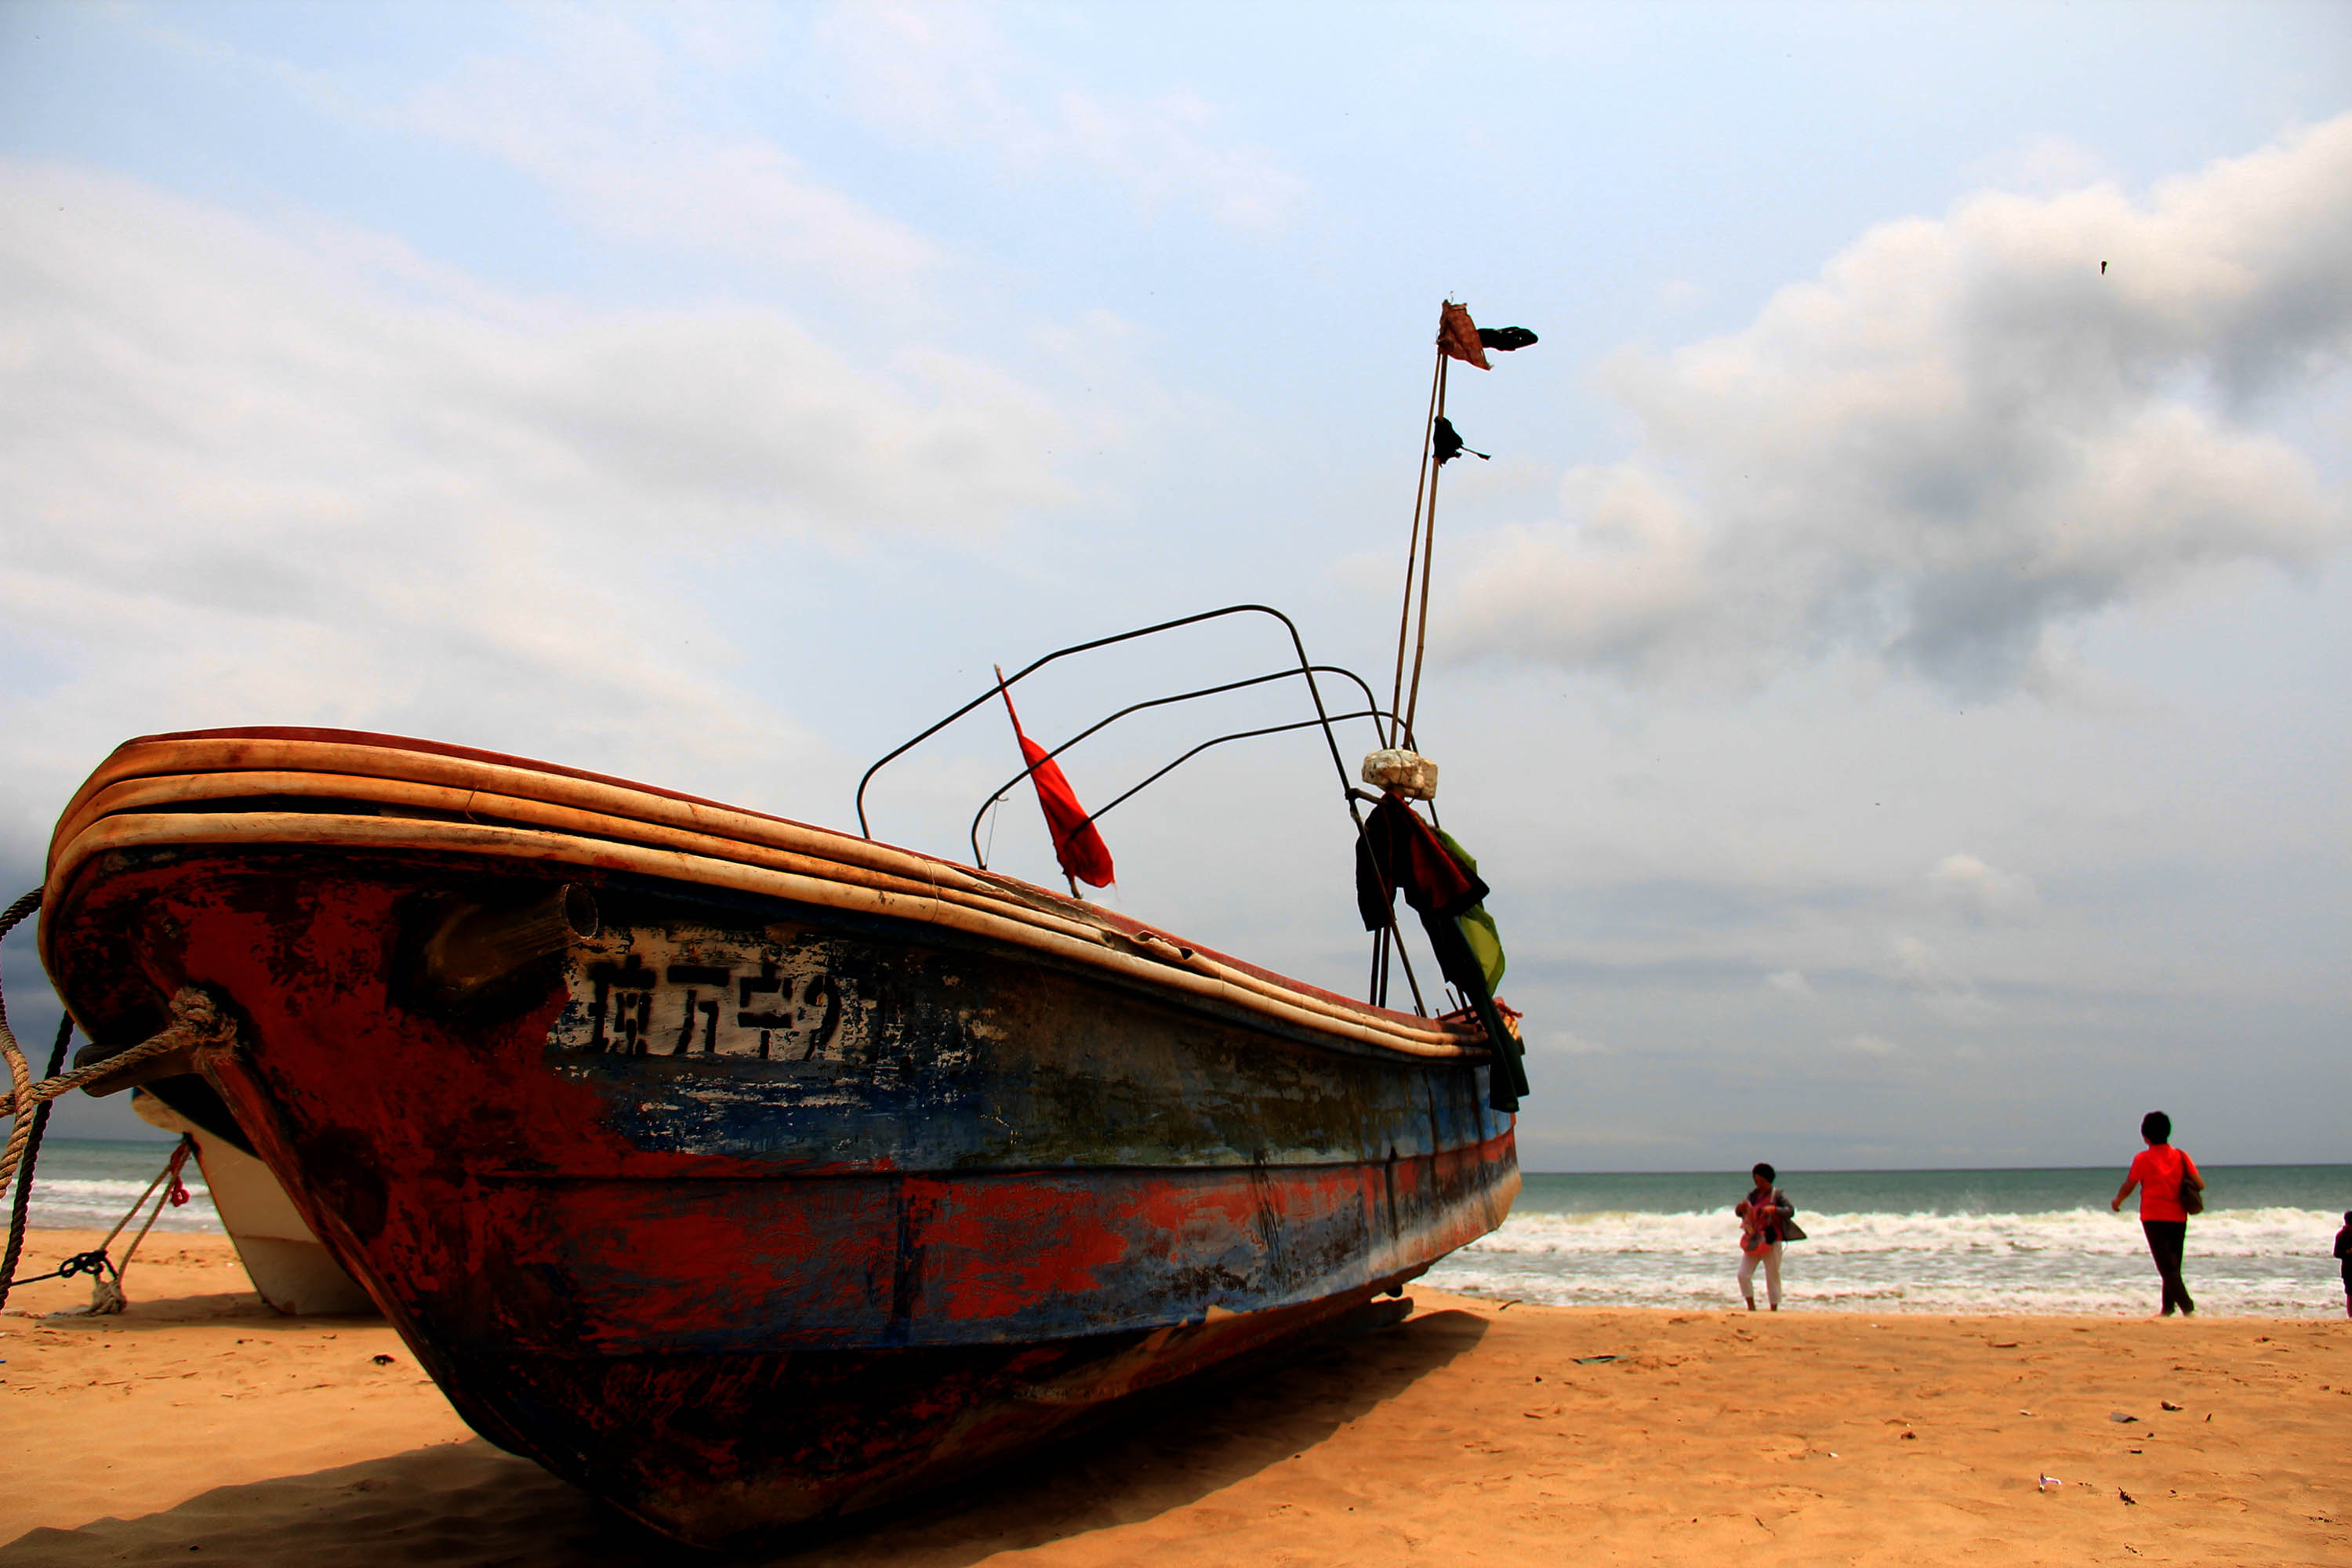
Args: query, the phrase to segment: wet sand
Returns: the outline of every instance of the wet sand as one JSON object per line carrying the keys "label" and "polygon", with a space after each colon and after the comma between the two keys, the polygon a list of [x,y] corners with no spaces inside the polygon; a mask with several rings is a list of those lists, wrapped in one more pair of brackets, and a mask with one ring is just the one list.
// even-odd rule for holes
{"label": "wet sand", "polygon": [[[773,1560],[796,1564],[1011,1565],[1484,1563],[2342,1563],[2352,1561],[2352,1322],[2240,1319],[2179,1321],[1556,1310],[1422,1292],[1405,1325],[1315,1352],[1281,1371],[1198,1392],[931,1502],[812,1539]],[[46,1321],[32,1315],[88,1301],[84,1280],[25,1287],[11,1300],[0,1339],[0,1565],[137,1563],[560,1565],[717,1561],[675,1550],[522,1461],[472,1438],[387,1326],[374,1320],[281,1320],[249,1292],[225,1237],[152,1236],[126,1281],[132,1309],[119,1318]],[[94,1233],[36,1232],[26,1271],[97,1242]]]}

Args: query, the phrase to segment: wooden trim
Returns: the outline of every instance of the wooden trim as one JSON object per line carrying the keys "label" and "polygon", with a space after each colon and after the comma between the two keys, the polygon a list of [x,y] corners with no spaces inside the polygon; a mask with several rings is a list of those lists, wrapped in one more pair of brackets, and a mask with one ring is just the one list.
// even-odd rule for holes
{"label": "wooden trim", "polygon": [[[173,803],[274,794],[321,795],[414,810],[493,816],[593,837],[651,844],[973,907],[1020,909],[1023,920],[1145,952],[1156,932],[1109,911],[993,873],[838,832],[611,779],[487,753],[343,731],[253,730],[136,739],[118,748],[74,795],[52,838],[49,861],[53,888],[64,848],[98,819],[139,802]],[[1465,1037],[1442,1026],[1280,975],[1194,943],[1189,959],[1169,952],[1156,959],[1232,976],[1235,983],[1395,1034],[1453,1040]],[[747,845],[776,855],[746,855]]]}
{"label": "wooden trim", "polygon": [[[1484,1036],[1361,1012],[1330,998],[1282,986],[1197,952],[1190,963],[1170,963],[1112,946],[1114,933],[1052,916],[1025,903],[943,897],[938,886],[900,880],[895,887],[843,879],[831,868],[798,870],[747,859],[745,845],[706,840],[719,854],[541,829],[419,817],[252,811],[226,814],[120,812],[92,818],[58,851],[47,889],[46,917],[93,858],[119,849],[202,845],[261,845],[487,856],[638,874],[686,884],[727,888],[816,906],[919,922],[1005,942],[1164,989],[1213,1000],[1304,1029],[1419,1058],[1484,1059]],[[56,926],[45,917],[43,946]]]}

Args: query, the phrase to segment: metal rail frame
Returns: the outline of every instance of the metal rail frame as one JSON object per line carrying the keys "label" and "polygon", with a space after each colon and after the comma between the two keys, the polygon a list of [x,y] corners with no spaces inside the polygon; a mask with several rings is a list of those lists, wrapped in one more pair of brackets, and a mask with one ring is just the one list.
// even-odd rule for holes
{"label": "metal rail frame", "polygon": [[[1297,675],[1305,679],[1317,718],[1261,731],[1235,732],[1194,749],[1113,801],[1118,804],[1210,745],[1250,735],[1312,726],[1321,729],[1360,846],[1365,840],[1365,824],[1332,728],[1335,719],[1327,708],[1316,678],[1318,673],[1344,675],[1364,691],[1369,713],[1342,715],[1340,719],[1383,715],[1370,688],[1360,678],[1342,668],[1316,665],[1307,657],[1300,632],[1289,616],[1267,605],[1245,602],[1189,616],[1055,649],[992,684],[987,689],[878,759],[861,776],[854,800],[862,837],[873,837],[864,799],[871,780],[883,767],[987,703],[1045,666],[1074,655],[1236,615],[1252,614],[1272,616],[1285,627],[1297,659],[1297,668],[1146,701],[1114,714],[1048,753],[1047,760],[1129,712]],[[1375,935],[1370,999],[1378,1005],[1385,997],[1386,956],[1392,952],[1404,967],[1418,1015],[1427,1016],[1427,1007],[1402,945],[1391,895],[1386,926]],[[1035,771],[1033,764],[989,796],[992,802]],[[984,803],[974,820],[974,850],[977,864],[977,824],[989,807]]]}

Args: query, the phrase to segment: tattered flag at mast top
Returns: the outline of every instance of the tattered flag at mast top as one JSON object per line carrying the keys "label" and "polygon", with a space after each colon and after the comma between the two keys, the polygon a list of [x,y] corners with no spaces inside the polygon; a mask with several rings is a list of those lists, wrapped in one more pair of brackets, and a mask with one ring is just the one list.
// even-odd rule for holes
{"label": "tattered flag at mast top", "polygon": [[1483,370],[1491,369],[1478,331],[1465,306],[1447,301],[1443,304],[1438,338],[1439,348],[1447,356],[1474,365]]}
{"label": "tattered flag at mast top", "polygon": [[1443,302],[1438,343],[1443,354],[1488,371],[1492,368],[1485,351],[1510,353],[1539,342],[1537,333],[1519,325],[1490,330],[1476,327],[1465,305],[1448,301]]}

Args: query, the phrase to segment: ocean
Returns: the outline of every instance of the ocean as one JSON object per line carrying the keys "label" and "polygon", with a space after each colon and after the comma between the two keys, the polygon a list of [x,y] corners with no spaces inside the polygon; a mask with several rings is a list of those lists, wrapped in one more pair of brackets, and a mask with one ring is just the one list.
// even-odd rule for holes
{"label": "ocean", "polygon": [[[121,1141],[48,1137],[41,1144],[29,1219],[33,1226],[110,1229],[166,1165],[176,1145],[171,1141]],[[219,1231],[224,1227],[205,1187],[198,1163],[191,1157],[181,1178],[189,1194],[188,1204],[175,1207],[167,1203],[154,1228],[159,1231]]]}
{"label": "ocean", "polygon": [[[2130,1199],[2120,1215],[2107,1209],[2124,1173],[2122,1165],[2081,1169],[1783,1173],[1780,1184],[1810,1238],[1785,1247],[1783,1309],[1936,1313],[2143,1314],[2156,1310],[2158,1283]],[[1531,1174],[1503,1228],[1442,1261],[1425,1279],[1433,1288],[1559,1305],[1717,1309],[1738,1307],[1738,1223],[1730,1212],[1748,1185],[1738,1173],[1642,1174]],[[2200,1166],[2209,1184],[2207,1212],[2190,1221],[2184,1276],[2201,1312],[2341,1317],[2346,1302],[2331,1242],[2352,1202],[2352,1164],[2292,1166]]]}
{"label": "ocean", "polygon": [[[2158,1288],[2132,1205],[2120,1216],[2107,1211],[2122,1167],[2082,1169],[1785,1173],[1780,1182],[1810,1238],[1787,1247],[1783,1278],[1787,1310],[2136,1315],[2154,1310]],[[1425,1278],[1434,1288],[1560,1305],[1697,1309],[1737,1307],[1738,1224],[1729,1212],[1747,1186],[1737,1173],[1533,1174],[1501,1230],[1444,1260]],[[2229,1314],[2334,1317],[2345,1311],[2340,1276],[2329,1248],[2352,1199],[2352,1165],[2207,1166],[2209,1210],[2191,1221],[2185,1275],[2201,1310]],[[37,1226],[110,1227],[169,1158],[171,1143],[54,1138],[45,1142],[31,1215]],[[220,1230],[220,1223],[193,1161],[185,1173],[191,1203],[165,1210],[158,1230]]]}

